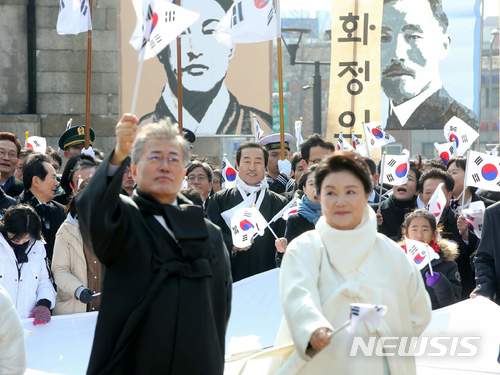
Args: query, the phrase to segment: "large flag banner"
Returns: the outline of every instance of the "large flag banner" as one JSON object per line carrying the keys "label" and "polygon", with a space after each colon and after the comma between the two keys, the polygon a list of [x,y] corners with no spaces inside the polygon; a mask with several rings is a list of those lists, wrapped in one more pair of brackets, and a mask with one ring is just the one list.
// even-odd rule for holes
{"label": "large flag banner", "polygon": [[89,0],[59,0],[59,11],[56,28],[57,33],[61,35],[75,35],[92,29],[91,11],[90,7]]}
{"label": "large flag banner", "polygon": [[382,184],[388,184],[394,186],[399,186],[405,184],[408,180],[408,174],[410,169],[409,160],[409,155],[386,155],[384,154],[381,161],[382,165],[381,169],[380,182]]}
{"label": "large flag banner", "polygon": [[484,218],[485,209],[485,205],[483,201],[479,200],[480,201],[471,202],[470,205],[462,210],[462,214],[468,224],[472,226],[474,234],[480,239],[481,238]]}
{"label": "large flag banner", "polygon": [[196,21],[200,16],[199,14],[182,8],[168,1],[160,0],[151,0],[147,1],[139,0],[133,0],[133,3],[137,18],[136,27],[129,42],[136,51],[144,49],[144,59],[149,59],[155,56],[159,53],[179,35]]}
{"label": "large flag banner", "polygon": [[281,25],[279,15],[279,5],[277,0],[235,0],[233,4],[227,13],[221,20],[217,28],[218,38],[234,44],[243,43],[254,43],[273,40],[280,36],[281,30]]}
{"label": "large flag banner", "polygon": [[473,186],[483,190],[496,191],[500,191],[500,177],[499,173],[500,169],[500,157],[490,155],[474,151],[469,151],[467,158],[466,173],[464,185],[467,186]]}
{"label": "large flag banner", "polygon": [[[191,131],[198,137],[214,137],[210,146],[211,156],[215,159],[220,159],[224,153],[233,154],[232,143],[224,141],[219,135],[254,136],[253,118],[254,114],[265,134],[271,133],[272,117],[272,65],[273,51],[270,42],[232,45],[218,40],[216,30],[220,22],[234,3],[233,1],[209,0],[182,0],[181,5],[183,11],[199,14],[199,18],[180,35],[181,47],[181,66],[183,94],[183,127]],[[170,9],[172,1],[158,0],[164,10],[151,18],[156,24],[151,34],[150,44],[155,43],[154,50],[159,54],[144,62],[136,112],[142,124],[166,118],[174,123],[178,122],[177,77],[177,44],[175,40],[165,46],[166,38],[171,34],[160,31],[161,27],[181,22],[176,11],[175,19]],[[120,56],[120,112],[128,110],[132,101],[135,80],[138,64],[138,53],[129,42],[137,23],[137,18],[132,1],[119,1],[119,26],[120,44],[118,48]],[[193,152],[206,155],[206,149],[203,149],[204,142],[195,142]],[[143,41],[142,26],[137,39],[140,45]],[[156,39],[155,34],[162,38],[160,42]]]}
{"label": "large flag banner", "polygon": [[427,210],[434,216],[436,220],[436,224],[439,223],[441,217],[444,210],[446,206],[447,200],[443,190],[444,183],[440,183],[434,192],[429,201],[427,206]]}
{"label": "large flag banner", "polygon": [[440,133],[449,121],[458,119],[474,129],[479,129],[480,82],[481,24],[480,0],[442,0],[438,2],[415,0],[384,1],[382,23],[381,54],[382,118],[383,124],[405,147],[411,149],[412,154],[420,154],[428,158],[433,158],[433,150],[426,145],[442,141]]}
{"label": "large flag banner", "polygon": [[237,248],[246,248],[252,245],[253,239],[257,236],[261,236],[263,235],[268,224],[267,222],[258,209],[254,207],[244,208],[236,211],[231,219],[231,226],[230,224],[233,245]]}
{"label": "large flag banner", "polygon": [[428,245],[422,242],[408,239],[405,239],[406,254],[410,261],[415,264],[418,269],[421,270],[425,268],[432,260],[440,258],[438,254]]}
{"label": "large flag banner", "polygon": [[463,121],[456,117],[454,117],[444,126],[444,135],[447,141],[454,143],[455,147],[455,151],[458,156],[462,156],[467,152],[474,142],[480,135],[473,129]]}
{"label": "large flag banner", "polygon": [[330,88],[327,132],[327,138],[332,139],[342,132],[364,137],[362,124],[380,120],[380,49],[381,25],[383,9],[383,2],[368,0],[344,0],[342,1],[332,1],[331,48]]}

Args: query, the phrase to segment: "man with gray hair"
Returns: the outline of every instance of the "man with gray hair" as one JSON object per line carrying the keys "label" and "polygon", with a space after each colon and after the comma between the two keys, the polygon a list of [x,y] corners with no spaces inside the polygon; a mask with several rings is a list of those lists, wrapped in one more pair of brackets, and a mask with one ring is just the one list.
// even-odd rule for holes
{"label": "man with gray hair", "polygon": [[[126,113],[116,125],[116,145],[113,152],[101,165],[77,202],[80,226],[84,240],[93,248],[98,258],[106,266],[101,307],[99,315],[87,374],[223,374],[225,333],[230,311],[232,281],[227,251],[219,228],[204,218],[203,209],[192,204],[179,194],[189,158],[188,146],[174,125],[166,122],[154,123],[138,127],[138,118]],[[131,198],[120,194],[123,174],[127,167],[129,153],[131,157],[130,171],[136,183],[136,189]]]}

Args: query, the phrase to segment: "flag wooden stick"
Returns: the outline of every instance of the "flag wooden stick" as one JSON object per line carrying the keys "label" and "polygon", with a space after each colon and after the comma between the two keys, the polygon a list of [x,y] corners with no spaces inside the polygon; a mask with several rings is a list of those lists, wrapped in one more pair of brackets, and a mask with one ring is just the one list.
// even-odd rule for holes
{"label": "flag wooden stick", "polygon": [[280,126],[280,159],[283,160],[285,159],[285,148],[284,141],[285,143],[284,130],[284,105],[283,82],[283,66],[282,59],[283,61],[282,52],[282,41],[280,35],[277,39],[277,51],[278,77],[279,99]]}
{"label": "flag wooden stick", "polygon": [[368,139],[366,133],[366,127],[364,123],[363,122],[363,127],[364,141],[366,146],[368,157],[371,158],[370,152],[370,148],[368,143]]}
{"label": "flag wooden stick", "polygon": [[[92,31],[90,28],[87,32],[87,56],[86,79],[86,94],[85,117],[85,130],[84,147],[88,148],[90,144],[91,110],[91,91],[92,69]],[[93,0],[89,0],[89,8],[91,18],[92,20],[92,6]]]}
{"label": "flag wooden stick", "polygon": [[[381,196],[382,198],[383,188],[384,174],[385,158],[386,152],[385,154],[385,150],[382,155],[381,162],[381,172],[379,180],[380,187],[379,192],[379,196],[378,209],[379,211],[380,207],[382,201]],[[381,177],[381,181],[380,179]]]}
{"label": "flag wooden stick", "polygon": [[428,249],[427,250],[427,255],[429,258],[429,264],[428,262],[430,274],[432,277],[434,274],[433,269],[431,264],[432,260],[432,258],[430,254],[430,251],[434,251],[434,250],[430,248]]}
{"label": "flag wooden stick", "polygon": [[278,237],[274,231],[271,227],[269,223],[267,227],[275,238],[276,239],[278,239]]}
{"label": "flag wooden stick", "polygon": [[469,151],[467,151],[466,161],[465,174],[464,181],[464,185],[462,195],[462,199],[460,212],[464,209],[465,197],[465,192],[467,188],[467,181],[468,165],[469,155]]}
{"label": "flag wooden stick", "polygon": [[[178,122],[179,131],[182,135],[183,123],[183,97],[182,74],[182,48],[181,39],[180,35],[176,38],[177,62],[177,88],[178,110],[177,120]],[[176,5],[180,7],[181,5],[181,0],[176,0]]]}
{"label": "flag wooden stick", "polygon": [[143,46],[139,54],[138,65],[137,69],[135,82],[133,92],[131,108],[131,113],[134,114],[136,113],[137,101],[140,83],[142,74],[144,59],[145,50],[146,46]]}

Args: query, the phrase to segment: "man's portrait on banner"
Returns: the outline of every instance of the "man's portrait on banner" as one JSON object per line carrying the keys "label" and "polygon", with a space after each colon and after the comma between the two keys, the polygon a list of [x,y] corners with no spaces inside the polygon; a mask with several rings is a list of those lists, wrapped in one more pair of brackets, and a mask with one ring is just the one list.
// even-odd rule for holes
{"label": "man's portrait on banner", "polygon": [[[216,38],[216,30],[220,20],[232,5],[233,0],[182,0],[182,7],[200,14],[198,21],[181,34],[182,52],[183,122],[183,127],[198,135],[235,134],[251,134],[254,114],[265,131],[269,132],[272,125],[272,119],[271,115],[253,107],[240,104],[237,97],[226,86],[226,77],[228,68],[234,53],[235,46],[227,42],[223,42]],[[162,118],[169,118],[176,123],[178,114],[177,97],[177,51],[175,42],[163,50],[158,56],[158,60],[162,64],[166,74],[166,81],[161,96],[155,106],[154,111],[144,116],[141,120],[145,122]],[[248,71],[249,76],[253,73]]]}
{"label": "man's portrait on banner", "polygon": [[448,33],[448,18],[443,8],[442,0],[384,0],[381,43],[381,60],[382,88],[389,100],[389,113],[387,117],[386,129],[393,130],[442,129],[451,118],[456,117],[475,128],[479,127],[477,117],[472,111],[450,95],[441,81],[440,64],[448,55],[449,50],[452,46],[453,36]]}

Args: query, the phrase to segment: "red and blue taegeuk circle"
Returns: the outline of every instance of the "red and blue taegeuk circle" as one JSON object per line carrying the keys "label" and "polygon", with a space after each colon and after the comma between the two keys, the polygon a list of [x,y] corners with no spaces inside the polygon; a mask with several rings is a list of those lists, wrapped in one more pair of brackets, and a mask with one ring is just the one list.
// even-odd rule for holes
{"label": "red and blue taegeuk circle", "polygon": [[458,148],[459,144],[459,140],[457,135],[453,133],[451,133],[449,137],[449,141],[455,143],[455,147]]}
{"label": "red and blue taegeuk circle", "polygon": [[383,131],[378,128],[373,128],[371,131],[374,137],[378,139],[380,139],[384,137],[384,135]]}
{"label": "red and blue taegeuk circle", "polygon": [[408,172],[408,164],[406,163],[402,163],[404,164],[401,164],[396,168],[395,173],[397,177],[402,178],[406,176]]}
{"label": "red and blue taegeuk circle", "polygon": [[440,154],[441,161],[442,160],[445,164],[449,164],[448,163],[450,159],[450,155],[449,152],[445,151]]}
{"label": "red and blue taegeuk circle", "polygon": [[414,262],[417,264],[423,263],[421,262],[425,259],[424,258],[421,254],[417,254],[414,259]]}
{"label": "red and blue taegeuk circle", "polygon": [[490,181],[492,181],[496,179],[498,175],[498,170],[496,166],[492,164],[486,164],[482,167],[481,172],[482,176],[485,180]]}
{"label": "red and blue taegeuk circle", "polygon": [[233,182],[236,178],[237,173],[236,170],[230,167],[226,169],[225,173],[225,177],[226,181],[231,182]]}
{"label": "red and blue taegeuk circle", "polygon": [[249,221],[246,219],[245,219],[240,222],[240,227],[243,231],[247,231],[253,228],[253,224]]}
{"label": "red and blue taegeuk circle", "polygon": [[265,7],[271,0],[254,0],[255,7],[259,9],[261,9]]}

